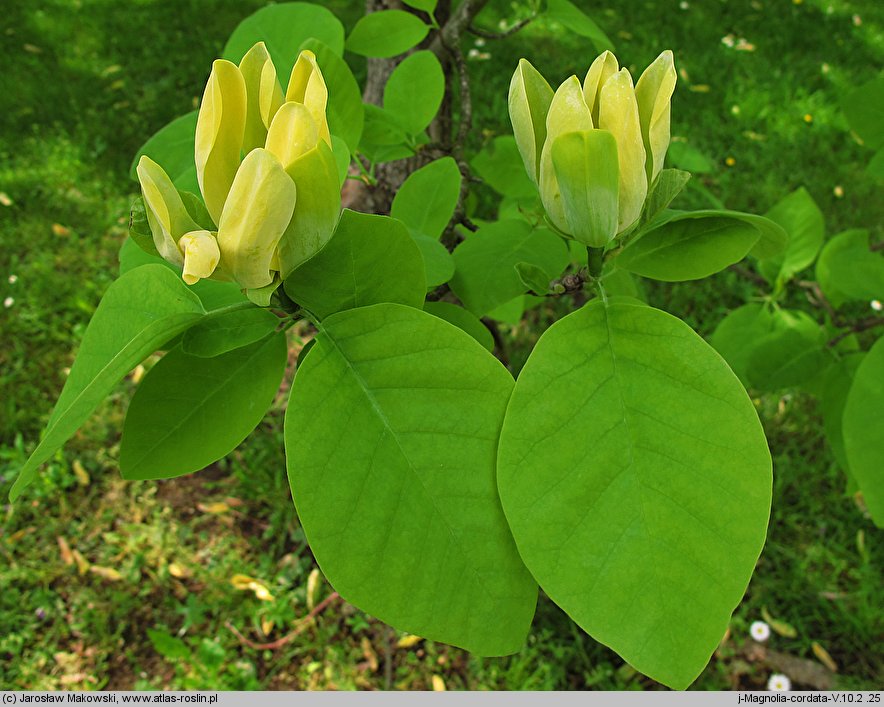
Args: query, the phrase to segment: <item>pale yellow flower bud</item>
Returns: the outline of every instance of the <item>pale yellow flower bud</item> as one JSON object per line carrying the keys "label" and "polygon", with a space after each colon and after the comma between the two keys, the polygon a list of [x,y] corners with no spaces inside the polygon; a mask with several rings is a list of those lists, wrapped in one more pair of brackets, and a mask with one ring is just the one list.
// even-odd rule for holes
{"label": "pale yellow flower bud", "polygon": [[247,155],[236,174],[220,219],[217,239],[220,250],[222,268],[244,289],[257,289],[270,284],[273,280],[274,260],[277,246],[291,221],[296,199],[296,186],[275,156],[265,149],[257,148]]}
{"label": "pale yellow flower bud", "polygon": [[208,211],[214,222],[218,224],[224,204],[239,166],[247,114],[245,81],[237,65],[225,60],[215,60],[204,94],[198,117],[195,138],[195,156],[197,179]]}
{"label": "pale yellow flower bud", "polygon": [[143,154],[136,169],[144,200],[147,217],[157,252],[164,259],[178,266],[184,265],[184,258],[178,246],[178,240],[185,233],[199,228],[188,213],[178,192],[171,180],[161,166]]}
{"label": "pale yellow flower bud", "polygon": [[247,108],[242,151],[247,153],[255,148],[264,146],[268,129],[273,116],[284,101],[282,89],[278,81],[275,67],[263,42],[258,42],[245,54],[239,65],[246,86]]}
{"label": "pale yellow flower bud", "polygon": [[539,185],[539,177],[542,148],[546,138],[546,118],[553,96],[553,91],[540,73],[526,59],[521,59],[511,81],[508,99],[508,107],[516,142],[529,176],[535,185]]}
{"label": "pale yellow flower bud", "polygon": [[637,103],[631,75],[625,68],[609,78],[600,89],[598,128],[611,132],[617,143],[619,163],[619,208],[618,233],[625,230],[638,220],[648,191],[647,177],[645,168],[646,158]]}
{"label": "pale yellow flower bud", "polygon": [[285,97],[286,102],[292,101],[303,104],[310,113],[317,127],[320,138],[331,147],[331,141],[326,114],[328,95],[327,88],[313,52],[308,50],[303,50],[299,55],[291,74]]}
{"label": "pale yellow flower bud", "polygon": [[674,67],[673,51],[667,50],[660,54],[654,62],[648,66],[636,84],[635,91],[640,115],[642,135],[647,156],[646,169],[650,185],[662,169],[666,152],[670,141],[670,106],[677,79],[677,73]]}
{"label": "pale yellow flower bud", "polygon": [[220,260],[220,250],[215,237],[207,230],[197,230],[187,233],[179,239],[178,245],[184,255],[183,273],[182,278],[186,284],[193,285],[201,279],[208,278],[212,275]]}
{"label": "pale yellow flower bud", "polygon": [[576,76],[572,76],[559,86],[551,102],[546,120],[546,136],[541,155],[539,188],[542,202],[550,220],[559,230],[571,234],[565,215],[559,185],[553,165],[552,156],[552,146],[557,137],[566,133],[592,130],[593,124],[589,108],[585,102],[584,94],[579,80]]}
{"label": "pale yellow flower bud", "polygon": [[277,157],[284,168],[288,168],[294,161],[316,146],[319,141],[319,132],[316,124],[307,108],[302,104],[291,101],[285,103],[277,112],[270,127],[266,140],[265,148]]}

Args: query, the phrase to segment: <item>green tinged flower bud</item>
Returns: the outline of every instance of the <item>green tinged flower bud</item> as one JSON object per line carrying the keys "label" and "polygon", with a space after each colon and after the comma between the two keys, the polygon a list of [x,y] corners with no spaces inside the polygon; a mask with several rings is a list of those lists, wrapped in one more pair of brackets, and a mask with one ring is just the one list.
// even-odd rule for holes
{"label": "green tinged flower bud", "polygon": [[589,108],[585,102],[582,88],[578,78],[574,75],[561,84],[553,97],[546,119],[546,136],[541,155],[539,188],[542,202],[550,221],[561,231],[571,233],[566,219],[557,176],[552,157],[552,145],[559,136],[569,132],[593,130],[593,123]]}
{"label": "green tinged flower bud", "polygon": [[661,169],[669,139],[669,102],[676,82],[671,52],[665,52],[644,72],[638,88],[634,87],[629,70],[620,68],[613,54],[605,51],[593,61],[582,84],[574,75],[563,83],[551,98],[545,81],[527,61],[521,60],[510,85],[509,106],[515,138],[529,176],[537,184],[549,221],[563,233],[597,249],[632,227],[639,218],[651,183]]}
{"label": "green tinged flower bud", "polygon": [[184,257],[178,245],[179,239],[187,232],[200,229],[187,211],[179,193],[162,167],[145,155],[141,155],[136,170],[142,192],[148,221],[153,237],[154,244],[159,255],[168,261],[179,266],[184,265]]}
{"label": "green tinged flower bud", "polygon": [[599,100],[599,117],[598,128],[612,132],[617,144],[619,168],[619,211],[618,232],[622,232],[638,220],[648,191],[648,186],[645,165],[646,155],[642,139],[638,108],[631,76],[625,68],[609,78],[601,88]]}
{"label": "green tinged flower bud", "polygon": [[673,54],[669,49],[660,54],[654,62],[646,68],[636,85],[635,90],[640,115],[642,135],[647,156],[646,169],[650,185],[662,169],[665,156],[670,140],[670,106],[677,79]]}
{"label": "green tinged flower bud", "polygon": [[529,176],[535,185],[539,184],[541,153],[546,137],[546,118],[553,96],[553,92],[548,83],[527,60],[522,58],[512,78],[509,91],[508,103],[509,113],[513,127],[515,139]]}
{"label": "green tinged flower bud", "polygon": [[204,94],[198,116],[195,138],[195,156],[197,179],[208,211],[214,222],[218,223],[224,203],[240,163],[247,114],[245,81],[238,67],[227,60],[215,60]]}

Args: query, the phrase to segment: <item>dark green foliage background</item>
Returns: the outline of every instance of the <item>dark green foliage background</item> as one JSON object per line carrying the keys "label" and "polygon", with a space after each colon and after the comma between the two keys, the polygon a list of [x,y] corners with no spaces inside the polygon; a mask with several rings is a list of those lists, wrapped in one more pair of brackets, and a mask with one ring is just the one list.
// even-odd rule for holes
{"label": "dark green foliage background", "polygon": [[[334,604],[297,639],[276,652],[244,649],[224,623],[259,637],[261,620],[276,622],[270,639],[282,636],[306,610],[306,578],[314,566],[289,500],[282,446],[282,397],[255,434],[227,460],[196,476],[162,482],[121,482],[116,470],[123,416],[134,386],[128,381],[47,468],[21,505],[2,508],[0,531],[0,686],[18,688],[105,687],[349,688],[374,687],[428,688],[436,674],[452,689],[656,688],[578,630],[556,607],[542,598],[530,641],[516,657],[480,660],[439,644],[400,649],[387,628],[350,607]],[[89,317],[117,271],[116,257],[136,187],[126,176],[131,157],[147,137],[171,119],[195,108],[211,65],[235,25],[262,2],[155,2],[129,3],[13,0],[4,4],[0,51],[0,189],[13,203],[0,208],[0,298],[15,301],[0,310],[0,489],[4,496],[48,417]],[[828,236],[850,227],[864,227],[880,242],[884,220],[881,186],[863,172],[871,154],[850,137],[837,101],[843,90],[871,79],[884,62],[884,10],[875,1],[660,2],[631,0],[609,4],[581,3],[616,43],[618,57],[637,74],[662,48],[673,48],[682,75],[673,103],[673,135],[687,137],[713,164],[695,180],[730,208],[759,213],[802,184],[824,211]],[[760,687],[771,670],[748,660],[740,648],[763,607],[796,629],[794,638],[773,635],[771,649],[813,661],[812,641],[825,647],[840,666],[839,688],[879,688],[884,666],[881,644],[882,535],[843,492],[844,482],[823,439],[821,417],[811,397],[789,392],[755,398],[775,457],[774,503],[769,539],[744,602],[731,623],[732,637],[695,685],[701,688]],[[516,60],[525,55],[554,83],[585,70],[596,53],[587,42],[544,20],[503,43],[486,42],[469,63],[476,99],[471,149],[507,131],[506,90]],[[647,284],[650,300],[708,335],[727,312],[743,303],[752,286],[728,270],[703,282]],[[526,322],[505,332],[514,374],[541,332],[564,310],[563,303],[531,311]],[[92,563],[118,570],[119,581],[78,573],[60,560],[56,536],[63,536]],[[168,662],[158,654],[147,628],[182,637],[193,657]],[[266,581],[277,601],[267,604],[229,585],[237,572]],[[510,2],[494,0],[480,19],[490,29],[512,12]],[[326,4],[351,28],[362,3],[338,1]],[[211,515],[196,507],[232,497],[244,502],[231,511]],[[709,207],[709,196],[692,186],[680,199],[679,206]],[[721,42],[728,34],[753,44],[755,51],[739,51]],[[480,186],[476,209],[490,214],[492,191]],[[71,470],[77,459],[93,479],[81,487]],[[178,580],[168,572],[171,562],[191,568],[193,576]],[[790,304],[816,315],[797,291]],[[358,77],[364,75],[364,59],[353,58]]]}

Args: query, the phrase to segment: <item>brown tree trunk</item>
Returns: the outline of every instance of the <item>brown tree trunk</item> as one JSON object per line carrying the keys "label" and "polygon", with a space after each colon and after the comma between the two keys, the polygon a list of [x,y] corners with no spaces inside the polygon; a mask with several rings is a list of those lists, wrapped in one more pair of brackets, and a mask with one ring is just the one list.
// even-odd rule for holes
{"label": "brown tree trunk", "polygon": [[[452,117],[451,82],[451,62],[444,52],[437,50],[446,78],[446,93],[440,110],[429,129],[430,138],[439,146],[434,150],[424,150],[411,157],[377,165],[375,171],[376,185],[369,186],[354,182],[357,187],[346,194],[348,207],[365,212],[388,214],[394,197],[404,180],[413,172],[450,149]],[[407,55],[388,59],[369,58],[363,101],[382,106],[384,88],[391,74],[401,60]],[[410,11],[424,19],[424,14],[405,6],[400,0],[366,0],[366,13],[392,9]],[[443,26],[450,17],[450,0],[439,0],[435,14],[438,23]],[[422,48],[429,48],[429,39]]]}

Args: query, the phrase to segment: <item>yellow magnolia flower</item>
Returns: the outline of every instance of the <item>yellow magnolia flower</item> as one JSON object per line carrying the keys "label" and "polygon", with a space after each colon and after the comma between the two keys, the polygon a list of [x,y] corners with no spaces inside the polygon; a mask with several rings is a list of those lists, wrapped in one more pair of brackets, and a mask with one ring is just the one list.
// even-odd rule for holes
{"label": "yellow magnolia flower", "polygon": [[509,109],[516,141],[529,175],[536,183],[549,220],[560,231],[592,247],[600,247],[632,227],[638,220],[650,187],[661,169],[669,141],[670,100],[675,86],[675,70],[671,51],[664,52],[648,67],[635,87],[628,69],[620,68],[614,55],[606,51],[594,60],[582,82],[575,76],[568,77],[553,94],[543,78],[525,59],[521,60],[511,82],[509,98]]}
{"label": "yellow magnolia flower", "polygon": [[217,227],[217,232],[195,222],[176,188],[160,166],[145,156],[140,160],[137,171],[157,252],[164,258],[183,268],[183,279],[190,285],[202,278],[232,279],[244,289],[259,289],[283,280],[291,271],[319,251],[332,236],[340,213],[340,184],[326,114],[329,93],[313,52],[303,50],[297,60],[284,94],[266,46],[259,42],[246,53],[238,66],[226,60],[215,60],[199,111],[195,139],[195,159],[198,181],[209,216]]}

